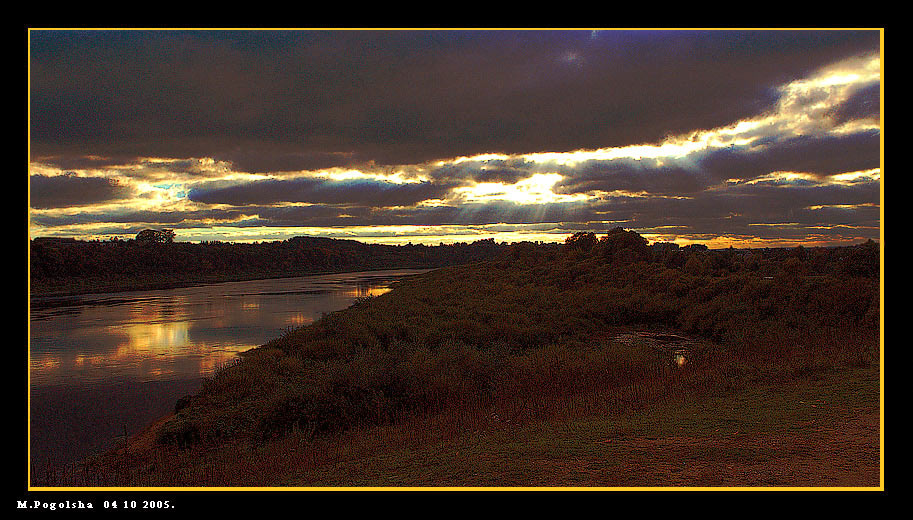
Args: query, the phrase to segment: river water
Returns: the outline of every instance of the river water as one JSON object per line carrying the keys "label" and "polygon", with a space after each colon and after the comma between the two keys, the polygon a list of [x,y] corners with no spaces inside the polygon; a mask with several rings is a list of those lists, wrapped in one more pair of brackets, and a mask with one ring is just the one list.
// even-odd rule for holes
{"label": "river water", "polygon": [[63,298],[32,298],[29,335],[30,421],[31,463],[34,472],[80,459],[113,446],[124,433],[131,435],[172,410],[176,400],[199,389],[204,378],[246,350],[268,342],[290,327],[306,325],[324,314],[348,307],[356,298],[386,293],[396,281],[428,270],[384,270],[226,283],[176,289],[97,294]]}

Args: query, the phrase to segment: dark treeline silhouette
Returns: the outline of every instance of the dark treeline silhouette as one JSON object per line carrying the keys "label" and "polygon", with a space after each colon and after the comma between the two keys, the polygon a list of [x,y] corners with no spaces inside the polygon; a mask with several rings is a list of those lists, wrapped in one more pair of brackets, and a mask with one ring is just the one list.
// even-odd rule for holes
{"label": "dark treeline silhouette", "polygon": [[712,250],[701,244],[694,244],[681,247],[676,243],[658,242],[648,245],[647,240],[635,232],[618,227],[601,237],[592,232],[579,232],[565,239],[564,255],[577,255],[577,259],[590,256],[629,263],[640,261],[660,263],[669,268],[682,269],[691,274],[702,274],[718,276],[743,271],[770,276],[786,273],[823,276],[879,278],[879,246],[872,240],[851,247],[812,247],[736,249],[732,248]]}
{"label": "dark treeline silhouette", "polygon": [[433,268],[491,259],[507,247],[490,239],[473,242],[431,246],[420,244],[395,245],[369,244],[356,241],[313,237],[295,237],[287,240],[255,243],[204,242],[200,243],[173,242],[174,234],[169,230],[143,230],[133,240],[83,241],[70,239],[40,238],[32,240],[30,254],[31,289],[33,294],[75,294],[81,292],[161,288],[197,283],[292,276],[331,272],[400,268]]}
{"label": "dark treeline silhouette", "polygon": [[176,287],[190,284],[307,275],[320,273],[399,268],[434,268],[504,258],[520,259],[527,257],[548,258],[559,253],[579,259],[596,258],[612,263],[649,262],[695,275],[721,276],[729,273],[748,272],[768,277],[789,273],[793,275],[877,278],[879,273],[879,247],[873,240],[851,247],[807,247],[709,250],[706,246],[697,244],[681,247],[674,243],[657,242],[652,244],[635,232],[616,228],[600,238],[594,232],[578,232],[567,238],[564,244],[522,242],[513,244],[497,243],[492,239],[431,246],[422,244],[388,245],[318,237],[295,237],[284,241],[237,243],[214,241],[197,243],[175,242],[172,230],[142,230],[134,240],[83,241],[63,238],[36,238],[30,242],[30,282],[32,295],[69,294]]}

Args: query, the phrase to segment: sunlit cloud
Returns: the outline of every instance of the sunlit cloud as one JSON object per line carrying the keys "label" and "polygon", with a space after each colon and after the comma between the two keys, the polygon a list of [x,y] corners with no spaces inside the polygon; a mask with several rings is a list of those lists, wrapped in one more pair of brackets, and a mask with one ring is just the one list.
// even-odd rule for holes
{"label": "sunlit cloud", "polygon": [[[780,88],[781,95],[775,111],[755,118],[736,122],[726,127],[696,131],[690,134],[671,137],[661,143],[599,149],[527,154],[521,157],[533,162],[571,166],[588,161],[609,161],[619,159],[682,159],[692,154],[714,148],[743,147],[780,135],[835,134],[856,133],[880,128],[876,121],[851,121],[836,127],[828,117],[854,93],[880,81],[880,58],[877,54],[863,57],[855,57],[828,67],[809,78],[792,82]],[[461,160],[486,160],[479,156]]]}
{"label": "sunlit cloud", "polygon": [[824,209],[853,210],[865,208],[875,208],[879,207],[879,204],[873,203],[865,203],[861,204],[839,204],[817,205],[809,206],[805,209],[813,210],[812,211]]}
{"label": "sunlit cloud", "polygon": [[841,183],[868,182],[875,182],[879,181],[881,177],[880,172],[881,172],[880,168],[866,170],[842,173],[829,176],[828,179],[834,182]]}
{"label": "sunlit cloud", "polygon": [[466,202],[484,202],[496,200],[501,200],[524,204],[537,204],[561,202],[575,202],[587,200],[588,196],[584,194],[567,195],[554,193],[551,188],[563,177],[558,174],[535,174],[530,177],[519,181],[513,184],[495,183],[479,183],[472,186],[460,187],[453,190],[456,196]]}
{"label": "sunlit cloud", "polygon": [[[361,161],[357,151],[276,148],[277,168],[250,168],[250,164],[268,165],[272,159],[246,151],[189,157],[121,156],[88,153],[80,157],[46,154],[33,157],[28,169],[32,178],[31,236],[128,237],[145,227],[173,227],[179,240],[265,241],[305,234],[391,243],[449,241],[464,237],[560,241],[574,229],[622,224],[640,229],[648,238],[709,243],[767,244],[801,240],[803,231],[811,243],[850,240],[836,231],[860,231],[856,238],[877,236],[870,222],[882,173],[870,151],[880,131],[881,58],[876,51],[849,55],[770,89],[774,101],[756,113],[716,126],[671,133],[655,141],[537,152],[485,152],[404,164]],[[561,81],[574,81],[579,71],[599,64],[583,46],[555,50],[548,59],[572,73]],[[770,220],[764,208],[815,213],[818,218]],[[612,34],[594,32],[588,39],[595,44]],[[834,150],[844,150],[852,160],[846,163]],[[794,229],[796,236],[772,235]],[[311,163],[339,165],[301,168]],[[548,231],[521,226],[550,226]],[[494,231],[492,225],[515,226]],[[795,205],[784,201],[796,196]]]}

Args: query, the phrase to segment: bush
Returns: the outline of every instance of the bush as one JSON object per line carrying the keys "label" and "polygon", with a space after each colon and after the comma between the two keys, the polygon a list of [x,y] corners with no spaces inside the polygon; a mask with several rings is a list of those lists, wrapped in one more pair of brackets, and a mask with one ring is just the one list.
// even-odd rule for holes
{"label": "bush", "polygon": [[[614,326],[672,330],[716,342],[697,358],[749,360],[717,381],[726,388],[726,377],[761,377],[752,360],[756,355],[782,360],[783,370],[816,370],[833,363],[863,364],[877,358],[879,291],[871,245],[825,250],[760,250],[742,257],[732,250],[708,251],[693,247],[671,250],[654,260],[641,236],[618,228],[586,250],[593,237],[578,234],[564,246],[571,253],[554,255],[554,248],[542,247],[542,255],[530,254],[524,245],[523,263],[504,260],[441,269],[401,282],[394,291],[365,301],[286,334],[218,372],[181,413],[158,434],[162,442],[183,446],[228,435],[263,440],[298,431],[314,436],[361,426],[392,423],[415,414],[434,413],[486,400],[535,399],[546,402],[566,393],[612,385],[627,385],[669,370],[669,356],[642,344],[613,342]],[[764,367],[768,376],[781,369],[779,361]]]}

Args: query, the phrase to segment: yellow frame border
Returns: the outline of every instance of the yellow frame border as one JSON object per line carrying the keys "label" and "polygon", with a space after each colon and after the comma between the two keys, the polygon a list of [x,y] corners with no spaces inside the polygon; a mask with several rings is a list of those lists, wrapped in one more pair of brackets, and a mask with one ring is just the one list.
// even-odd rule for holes
{"label": "yellow frame border", "polygon": [[[378,31],[498,31],[567,31],[604,30],[608,31],[629,30],[635,31],[658,30],[674,31],[695,30],[734,31],[834,31],[841,30],[864,31],[880,31],[880,167],[881,171],[880,190],[880,317],[880,445],[879,486],[875,487],[631,487],[376,487],[32,487],[31,482],[31,466],[30,435],[31,431],[30,336],[30,321],[27,325],[27,404],[28,408],[27,425],[27,491],[64,491],[68,492],[91,491],[131,491],[150,492],[173,491],[220,492],[231,491],[432,491],[881,491],[885,490],[884,473],[885,445],[884,416],[885,410],[884,333],[884,28],[525,28],[498,29],[494,28],[116,28],[35,28],[29,27],[27,41],[27,169],[31,159],[31,78],[30,69],[31,31],[215,31],[219,30],[272,31],[349,31],[353,30]],[[27,251],[27,276],[30,280],[30,242]],[[30,285],[27,309],[30,315]],[[27,191],[30,201],[30,182]]]}

